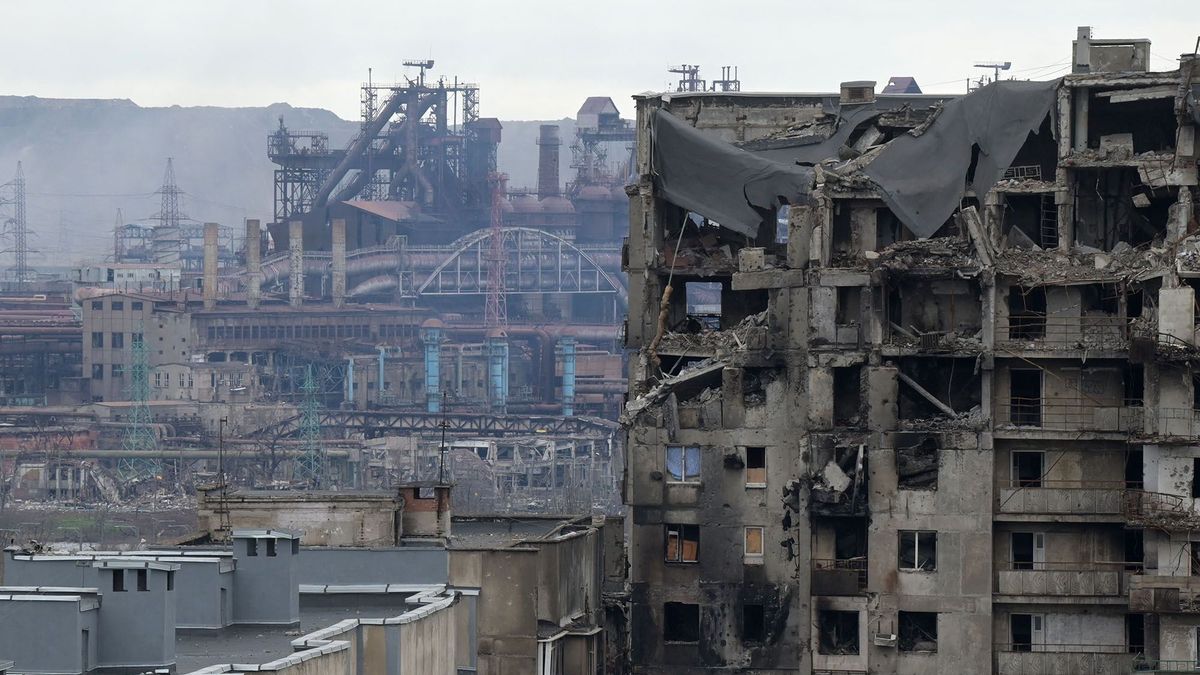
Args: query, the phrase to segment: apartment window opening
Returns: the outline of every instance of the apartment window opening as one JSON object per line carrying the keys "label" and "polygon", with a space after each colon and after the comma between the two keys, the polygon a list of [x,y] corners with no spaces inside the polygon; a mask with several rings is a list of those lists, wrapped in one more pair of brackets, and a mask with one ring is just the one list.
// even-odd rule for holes
{"label": "apartment window opening", "polygon": [[747,487],[765,487],[767,478],[766,469],[766,447],[746,447],[746,456],[745,481]]}
{"label": "apartment window opening", "polygon": [[1037,369],[1012,369],[1010,373],[1010,416],[1013,425],[1039,427],[1042,423],[1042,371]]}
{"label": "apartment window opening", "polygon": [[666,548],[665,561],[673,563],[694,563],[698,561],[698,551],[700,535],[699,525],[675,524],[665,524]]}
{"label": "apartment window opening", "polygon": [[937,542],[937,533],[933,531],[900,531],[898,535],[899,539],[899,569],[907,571],[937,571],[937,558],[936,554]]}
{"label": "apartment window opening", "polygon": [[819,644],[819,653],[829,655],[856,655],[860,653],[859,629],[859,612],[855,611],[822,610],[818,616]]}
{"label": "apartment window opening", "polygon": [[663,638],[664,642],[689,643],[695,643],[699,641],[700,634],[699,605],[689,603],[668,602],[664,604],[664,617]]}
{"label": "apartment window opening", "polygon": [[1044,453],[1033,451],[1013,451],[1012,456],[1012,472],[1011,479],[1014,486],[1033,488],[1042,487],[1042,482],[1044,475]]}
{"label": "apartment window opening", "polygon": [[749,526],[744,528],[744,552],[745,562],[749,564],[762,564],[764,555],[764,528],[760,526]]}
{"label": "apartment window opening", "polygon": [[900,611],[898,623],[899,632],[898,639],[898,646],[900,651],[909,652],[936,652],[938,639],[937,620],[937,612],[916,612]]}
{"label": "apartment window opening", "polygon": [[833,368],[834,383],[834,426],[855,426],[859,419],[861,400],[861,366],[854,366]]}
{"label": "apartment window opening", "polygon": [[765,641],[766,626],[765,625],[765,610],[763,605],[759,604],[745,604],[743,607],[742,635],[743,641],[751,643],[760,643]]}
{"label": "apartment window opening", "polygon": [[1008,301],[1009,317],[1009,338],[1013,340],[1021,340],[1040,339],[1045,337],[1047,308],[1046,295],[1044,287],[1025,288],[1021,287],[1011,287],[1009,291]]}
{"label": "apartment window opening", "polygon": [[700,483],[700,461],[701,455],[699,446],[668,446],[666,450],[666,466],[669,480],[675,482]]}

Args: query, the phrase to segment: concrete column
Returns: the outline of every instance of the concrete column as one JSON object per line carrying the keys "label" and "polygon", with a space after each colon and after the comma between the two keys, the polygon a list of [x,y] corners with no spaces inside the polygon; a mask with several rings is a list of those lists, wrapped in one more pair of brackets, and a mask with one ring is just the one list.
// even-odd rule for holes
{"label": "concrete column", "polygon": [[217,303],[218,247],[219,225],[215,223],[205,223],[203,234],[203,305],[206,310],[211,310],[215,308]]}
{"label": "concrete column", "polygon": [[1169,207],[1167,222],[1167,243],[1176,243],[1187,236],[1187,228],[1193,216],[1193,204],[1190,189],[1185,186],[1180,186],[1178,194],[1177,202]]}
{"label": "concrete column", "polygon": [[344,219],[333,219],[332,224],[332,299],[335,307],[340,308],[344,306],[346,295],[346,225]]}
{"label": "concrete column", "polygon": [[255,309],[260,305],[261,291],[261,242],[260,221],[256,219],[247,219],[246,224],[246,234],[245,241],[246,249],[247,281],[247,304],[250,309]]}
{"label": "concrete column", "polygon": [[300,307],[303,301],[304,289],[303,250],[303,221],[294,220],[289,222],[289,304],[293,307]]}
{"label": "concrete column", "polygon": [[539,148],[538,179],[538,200],[560,195],[559,172],[559,151],[561,143],[558,125],[549,124],[540,126],[537,144]]}

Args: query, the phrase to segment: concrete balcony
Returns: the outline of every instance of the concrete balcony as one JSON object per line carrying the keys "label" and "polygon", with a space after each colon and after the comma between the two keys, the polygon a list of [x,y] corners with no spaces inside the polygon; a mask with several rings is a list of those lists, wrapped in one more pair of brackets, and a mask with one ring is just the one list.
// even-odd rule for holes
{"label": "concrete balcony", "polygon": [[1200,673],[1200,660],[1135,660],[1133,671],[1135,673],[1158,674],[1162,675],[1184,673]]}
{"label": "concrete balcony", "polygon": [[[1065,600],[1077,602],[1085,597],[1122,604],[1128,591],[1127,577],[1132,573],[1126,571],[1127,563],[1050,563],[1040,562],[1036,563],[1010,563],[1010,569],[1000,569],[997,574],[997,594],[1001,596],[1034,596],[1037,602]],[[1029,569],[1011,569],[1024,565]],[[1035,602],[1030,597],[1021,601]]]}
{"label": "concrete balcony", "polygon": [[1087,402],[1013,398],[996,405],[995,425],[997,430],[1006,429],[1034,432],[1041,431],[1064,431],[1100,434],[1143,434],[1145,414],[1142,405],[1103,405]]}
{"label": "concrete balcony", "polygon": [[1200,512],[1196,511],[1193,498],[1176,495],[1138,490],[1126,490],[1122,499],[1123,518],[1129,526],[1156,529],[1167,531],[1190,531],[1200,529]]}
{"label": "concrete balcony", "polygon": [[1037,480],[1021,482],[1013,481],[997,489],[997,514],[1020,516],[1076,516],[1090,520],[1120,520],[1123,512],[1122,499],[1126,486],[1125,481],[1069,481]]}
{"label": "concrete balcony", "polygon": [[867,559],[863,557],[848,559],[812,559],[811,593],[816,596],[858,595],[863,592],[867,584]]}
{"label": "concrete balcony", "polygon": [[1086,350],[1091,354],[1099,352],[1122,352],[1127,350],[1129,345],[1128,319],[1113,316],[1081,317],[1010,316],[996,319],[995,344],[997,348],[1012,352],[1060,352]]}
{"label": "concrete balcony", "polygon": [[1095,675],[1128,675],[1132,670],[1135,655],[1129,653],[1125,645],[1099,645],[1028,644],[1024,645],[996,645],[996,672],[1000,675],[1057,675],[1065,673],[1087,673]]}
{"label": "concrete balcony", "polygon": [[1129,591],[1129,607],[1131,612],[1183,614],[1200,614],[1200,577],[1155,575],[1136,575],[1130,578]]}

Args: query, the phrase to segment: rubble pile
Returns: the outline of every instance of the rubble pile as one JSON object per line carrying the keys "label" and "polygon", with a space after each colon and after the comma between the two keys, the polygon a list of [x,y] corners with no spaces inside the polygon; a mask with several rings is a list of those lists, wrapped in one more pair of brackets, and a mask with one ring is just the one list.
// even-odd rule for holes
{"label": "rubble pile", "polygon": [[898,272],[908,270],[928,268],[942,269],[949,268],[970,268],[978,265],[972,254],[970,243],[956,237],[940,237],[930,239],[899,242],[892,244],[879,253],[872,266],[878,269]]}
{"label": "rubble pile", "polygon": [[664,335],[661,344],[664,350],[673,353],[702,353],[722,357],[726,356],[735,351],[765,347],[767,331],[767,314],[765,310],[756,314],[748,316],[731,329],[716,331],[704,331],[692,333],[679,333],[671,332]]}

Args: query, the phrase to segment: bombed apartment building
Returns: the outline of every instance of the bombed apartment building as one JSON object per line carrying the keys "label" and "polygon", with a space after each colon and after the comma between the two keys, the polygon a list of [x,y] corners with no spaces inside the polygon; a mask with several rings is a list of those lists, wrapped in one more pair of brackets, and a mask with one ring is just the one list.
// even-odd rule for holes
{"label": "bombed apartment building", "polygon": [[961,97],[875,93],[875,82],[847,82],[833,95],[681,93],[637,97],[638,183],[632,189],[627,347],[639,350],[630,363],[625,498],[630,510],[631,654],[635,672],[897,673],[1167,672],[1200,659],[1200,542],[1192,542],[1200,516],[1200,378],[1196,294],[1200,271],[1196,129],[1200,122],[1200,56],[1185,53],[1169,73],[1148,70],[1149,40],[1097,40],[1083,27],[1070,49],[1072,73],[1049,82],[1000,81]]}

